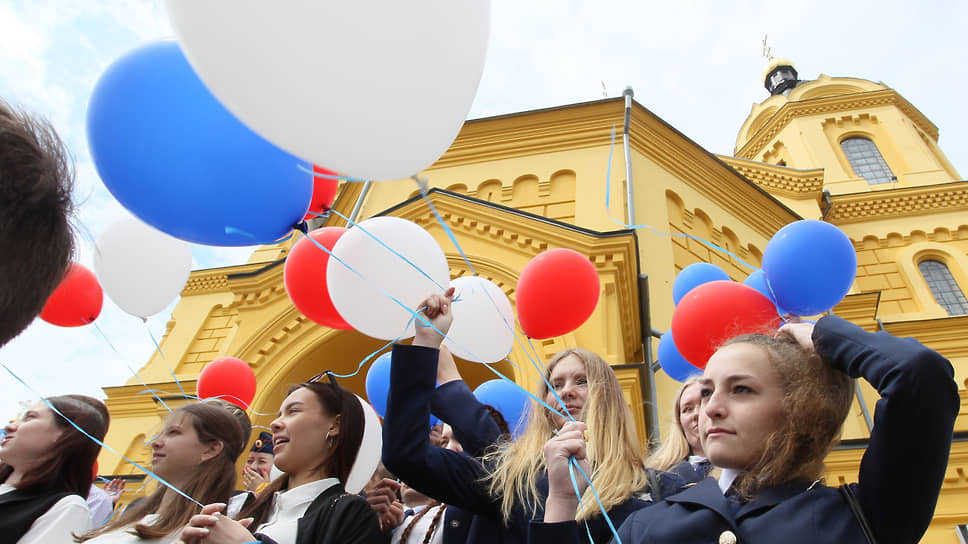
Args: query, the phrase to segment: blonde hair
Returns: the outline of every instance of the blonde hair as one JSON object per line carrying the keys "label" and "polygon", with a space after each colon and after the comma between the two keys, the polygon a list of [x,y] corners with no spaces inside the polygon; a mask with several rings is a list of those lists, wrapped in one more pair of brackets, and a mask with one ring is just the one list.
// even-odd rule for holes
{"label": "blonde hair", "polygon": [[749,467],[736,481],[737,490],[748,499],[760,488],[775,485],[795,479],[815,480],[819,478],[823,470],[823,460],[838,441],[853,398],[853,380],[844,373],[832,367],[817,354],[802,347],[792,335],[781,331],[776,337],[760,334],[748,334],[730,340],[723,345],[746,344],[761,348],[776,369],[783,391],[782,401],[784,416],[777,429],[767,438],[760,458]]}
{"label": "blonde hair", "polygon": [[[547,365],[544,376],[548,380],[557,363],[569,356],[577,357],[585,367],[588,390],[583,412],[588,431],[587,453],[592,469],[589,476],[606,511],[624,502],[635,493],[645,490],[647,486],[647,477],[641,448],[630,409],[627,405],[620,385],[610,366],[597,354],[581,348],[573,348],[558,352]],[[506,523],[511,517],[513,507],[519,500],[527,513],[538,511],[540,499],[536,485],[539,477],[546,468],[543,447],[556,429],[551,413],[536,401],[532,400],[528,416],[528,426],[516,441],[499,443],[486,458],[494,458],[493,468],[488,476],[490,493],[501,498],[501,510]],[[590,486],[583,495],[576,519],[593,518],[601,512]],[[536,397],[547,399],[548,389],[546,381],[539,385]]]}
{"label": "blonde hair", "polygon": [[660,445],[648,458],[646,462],[647,466],[663,471],[668,471],[693,453],[683,430],[680,417],[681,409],[681,399],[686,389],[692,386],[698,386],[701,378],[701,374],[696,374],[691,376],[684,381],[676,394],[668,436],[664,439]]}

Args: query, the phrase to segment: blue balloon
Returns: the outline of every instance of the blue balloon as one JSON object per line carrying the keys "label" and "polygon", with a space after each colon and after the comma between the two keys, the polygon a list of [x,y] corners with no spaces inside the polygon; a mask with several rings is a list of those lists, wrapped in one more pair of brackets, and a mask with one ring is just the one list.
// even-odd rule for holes
{"label": "blue balloon", "polygon": [[312,166],[273,145],[241,123],[218,102],[193,71],[175,41],[168,40],[142,46],[121,57],[106,69],[93,90],[87,112],[87,136],[95,166],[106,187],[124,207],[146,222],[176,238],[208,245],[240,246],[270,243],[288,235],[305,214],[312,196]]}
{"label": "blue balloon", "polygon": [[381,418],[385,417],[385,413],[387,408],[387,398],[390,384],[391,352],[383,353],[373,361],[366,375],[365,386],[367,399]]}
{"label": "blue balloon", "polygon": [[[757,269],[748,276],[743,282],[744,284],[757,290],[765,296],[776,305],[776,301],[770,289],[765,274],[762,269]],[[777,310],[779,315],[786,315],[788,312],[783,309],[778,307]]]}
{"label": "blue balloon", "polygon": [[474,394],[480,402],[493,406],[503,415],[509,426],[513,437],[517,438],[526,427],[526,422],[523,418],[531,397],[518,384],[502,379],[494,379],[482,383],[474,390]]}
{"label": "blue balloon", "polygon": [[670,377],[677,381],[682,382],[691,376],[702,373],[702,370],[688,362],[679,352],[674,342],[671,330],[664,332],[660,338],[657,350],[657,354],[658,360],[663,371]]}
{"label": "blue balloon", "polygon": [[816,315],[827,311],[839,303],[848,292],[856,277],[857,259],[853,244],[844,232],[832,224],[816,220],[801,220],[785,226],[772,237],[764,250],[762,267],[778,306],[795,315],[805,316]]}
{"label": "blue balloon", "polygon": [[712,281],[723,280],[730,280],[728,274],[719,267],[713,264],[707,263],[695,263],[685,267],[676,277],[673,286],[673,298],[674,304],[678,304],[679,302],[689,291],[698,286]]}

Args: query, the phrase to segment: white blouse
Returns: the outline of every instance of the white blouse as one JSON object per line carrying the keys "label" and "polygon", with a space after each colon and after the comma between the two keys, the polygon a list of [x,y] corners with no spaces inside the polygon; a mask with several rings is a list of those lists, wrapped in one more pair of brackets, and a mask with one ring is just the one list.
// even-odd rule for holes
{"label": "white blouse", "polygon": [[276,492],[267,521],[254,531],[261,533],[281,544],[295,543],[298,527],[298,521],[305,513],[311,504],[318,496],[331,487],[338,484],[339,480],[335,478],[328,478],[312,482],[281,492]]}
{"label": "white blouse", "polygon": [[[85,499],[78,495],[72,494],[61,499],[52,506],[41,516],[36,519],[25,534],[18,540],[16,544],[74,544],[73,534],[83,534],[91,529],[91,517]],[[15,487],[3,482],[0,486],[0,495],[14,491]]]}

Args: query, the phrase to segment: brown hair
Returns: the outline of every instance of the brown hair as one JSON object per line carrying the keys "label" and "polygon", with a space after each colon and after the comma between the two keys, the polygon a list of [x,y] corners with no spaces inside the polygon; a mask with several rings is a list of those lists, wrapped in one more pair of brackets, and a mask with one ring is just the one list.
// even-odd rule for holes
{"label": "brown hair", "polygon": [[[52,445],[49,457],[42,463],[25,473],[15,487],[22,490],[64,490],[86,498],[93,482],[93,465],[100,451],[100,445],[74,427],[71,422],[96,439],[103,441],[108,426],[96,405],[104,405],[96,399],[75,395],[47,397],[46,402],[53,406],[53,421],[56,427],[63,430],[60,436]],[[5,481],[13,471],[13,467],[5,463],[0,463],[0,482]]]}
{"label": "brown hair", "polygon": [[[355,461],[362,442],[365,422],[363,409],[356,395],[334,383],[320,382],[296,384],[288,390],[287,395],[301,388],[307,388],[315,394],[321,405],[324,415],[340,416],[339,434],[335,437],[329,455],[319,460],[318,467],[325,476],[338,478],[341,483],[346,482]],[[289,479],[288,474],[284,474],[272,482],[261,492],[256,500],[239,515],[239,519],[250,517],[255,518],[249,526],[255,529],[265,522],[269,514],[276,491],[288,489]],[[324,435],[324,430],[320,428],[320,435]]]}
{"label": "brown hair", "polygon": [[758,347],[763,350],[776,370],[783,388],[783,417],[777,430],[768,437],[761,456],[735,483],[738,491],[745,497],[752,497],[758,488],[775,485],[795,479],[816,480],[823,472],[823,460],[839,439],[844,421],[851,405],[853,392],[853,380],[821,359],[814,351],[803,348],[792,335],[782,332],[774,336],[759,334],[742,335],[728,341],[723,345],[746,344]]}
{"label": "brown hair", "polygon": [[431,509],[436,506],[441,506],[436,512],[430,523],[422,541],[423,544],[428,544],[438,526],[447,505],[433,500],[428,506],[413,516],[410,522],[401,534],[400,543],[405,544],[408,542],[408,538],[417,522]]}
{"label": "brown hair", "polygon": [[[568,356],[577,357],[583,364],[586,373],[588,392],[583,411],[589,435],[587,453],[593,469],[589,475],[606,510],[624,502],[630,496],[647,488],[647,477],[641,449],[632,415],[616,376],[606,361],[591,351],[579,348],[561,350],[549,362],[545,370],[545,378],[550,380],[551,373],[557,364]],[[538,511],[540,499],[537,487],[537,480],[546,468],[543,447],[556,429],[551,412],[532,399],[526,430],[515,441],[499,443],[492,454],[495,460],[492,471],[489,475],[489,491],[496,500],[500,500],[504,521],[510,520],[513,506],[520,503],[529,514]],[[583,495],[576,519],[586,519],[600,515],[600,510],[590,486]],[[540,399],[546,399],[549,385],[542,380],[536,395]]]}
{"label": "brown hair", "polygon": [[0,321],[0,347],[16,336],[41,312],[47,299],[65,275],[74,251],[73,231],[68,219],[73,211],[71,196],[74,177],[73,164],[66,148],[49,122],[17,110],[0,99],[0,222],[0,284],[7,286],[0,291],[0,306],[3,310],[3,317]]}
{"label": "brown hair", "polygon": [[242,441],[240,445],[240,451],[245,451],[251,434],[251,421],[245,410],[233,403],[223,399],[214,397],[205,399],[202,402],[221,407],[227,411],[235,418],[239,425],[242,433]]}
{"label": "brown hair", "polygon": [[[199,441],[204,444],[221,442],[222,448],[218,455],[200,463],[182,490],[185,494],[204,504],[227,501],[235,487],[236,479],[235,461],[242,452],[244,441],[242,430],[233,415],[222,407],[213,403],[205,402],[182,406],[171,412],[167,418],[184,417],[190,421]],[[78,543],[109,532],[130,527],[132,533],[143,539],[160,538],[170,534],[185,526],[193,515],[200,511],[200,507],[166,486],[160,485],[152,495],[129,506],[122,515],[96,530],[75,538]],[[144,524],[140,520],[149,513],[156,513],[158,517],[154,524]]]}
{"label": "brown hair", "polygon": [[688,378],[683,382],[676,395],[673,408],[671,423],[668,434],[657,449],[648,457],[646,464],[650,467],[662,471],[667,471],[688,457],[693,453],[681,424],[681,399],[686,389],[692,386],[698,386],[702,374],[696,374]]}

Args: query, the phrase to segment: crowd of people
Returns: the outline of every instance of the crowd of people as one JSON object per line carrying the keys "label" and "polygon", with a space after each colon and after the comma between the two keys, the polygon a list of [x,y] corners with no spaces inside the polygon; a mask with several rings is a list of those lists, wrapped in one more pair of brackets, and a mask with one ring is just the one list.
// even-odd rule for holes
{"label": "crowd of people", "polygon": [[[343,489],[363,441],[365,414],[356,396],[324,372],[290,388],[267,432],[257,433],[240,476],[235,468],[249,443],[252,426],[244,410],[219,399],[187,404],[172,411],[151,444],[151,471],[159,482],[152,494],[112,508],[123,488],[120,479],[98,489],[93,468],[111,419],[103,402],[81,395],[54,396],[35,402],[6,427],[0,451],[0,534],[10,543],[307,544],[338,543],[518,543],[621,542],[627,544],[679,542],[918,542],[930,523],[945,471],[959,399],[950,362],[914,340],[866,331],[833,315],[814,323],[789,323],[772,334],[743,335],[729,340],[714,353],[702,373],[687,380],[675,396],[669,433],[655,452],[644,451],[618,379],[603,357],[582,348],[566,349],[549,360],[525,421],[514,437],[499,411],[477,401],[442,342],[452,323],[451,291],[428,296],[417,311],[430,325],[418,323],[413,343],[394,345],[383,437],[383,464],[360,495]],[[46,122],[0,103],[0,282],[19,287],[0,291],[0,347],[29,324],[65,273],[74,248],[70,223],[71,165],[55,132]],[[858,377],[869,382],[880,395],[857,482],[832,487],[821,480],[824,459],[838,442]],[[428,427],[432,413],[444,424]],[[107,491],[108,515],[100,506]]]}

